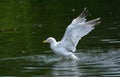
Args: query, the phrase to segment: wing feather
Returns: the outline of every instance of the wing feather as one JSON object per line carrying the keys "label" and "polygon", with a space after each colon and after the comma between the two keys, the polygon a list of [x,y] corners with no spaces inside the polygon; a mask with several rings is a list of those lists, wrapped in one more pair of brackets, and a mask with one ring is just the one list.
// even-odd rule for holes
{"label": "wing feather", "polygon": [[95,19],[88,21],[87,22],[85,17],[88,15],[88,10],[85,8],[83,11],[77,18],[73,20],[71,24],[68,26],[62,39],[59,43],[59,45],[69,50],[70,51],[75,52],[76,51],[76,47],[79,41],[82,37],[86,35],[94,29],[94,25],[96,25],[100,23],[99,19],[100,21],[100,18]]}

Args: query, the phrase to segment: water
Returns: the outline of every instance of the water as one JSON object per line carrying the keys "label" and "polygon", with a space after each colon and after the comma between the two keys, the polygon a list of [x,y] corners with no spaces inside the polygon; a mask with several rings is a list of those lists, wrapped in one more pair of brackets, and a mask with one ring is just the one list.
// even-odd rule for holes
{"label": "water", "polygon": [[[101,50],[93,50],[93,52],[80,53],[76,53],[80,60],[76,61],[66,60],[62,60],[58,57],[54,55],[40,55],[26,56],[18,57],[6,58],[0,59],[1,65],[1,76],[23,76],[21,77],[27,76],[38,77],[42,76],[53,77],[61,76],[66,77],[84,77],[88,76],[93,77],[95,76],[100,77],[119,77],[120,75],[120,55],[120,50],[110,50],[106,53],[105,53]],[[95,51],[102,51],[97,53]]]}
{"label": "water", "polygon": [[[1,0],[0,3],[0,41],[0,77],[120,77],[120,37],[119,39],[120,34],[119,29],[120,31],[120,13],[119,0],[114,1],[114,2],[110,0],[109,1],[105,0],[95,0],[91,1],[81,0],[75,0],[77,1],[69,0],[70,1],[64,0],[59,1],[53,0],[28,0],[19,0],[14,1],[6,0]],[[89,9],[90,15],[86,18],[91,19],[101,17],[101,19],[102,23],[100,25],[96,26],[96,29],[86,36],[80,41],[77,47],[77,52],[76,50],[75,55],[80,59],[77,61],[65,60],[61,60],[58,56],[54,55],[50,49],[48,44],[42,44],[42,41],[46,39],[47,37],[52,36],[59,40],[61,39],[64,33],[65,29],[75,17],[79,15],[79,13],[84,9],[82,8],[86,7]]]}

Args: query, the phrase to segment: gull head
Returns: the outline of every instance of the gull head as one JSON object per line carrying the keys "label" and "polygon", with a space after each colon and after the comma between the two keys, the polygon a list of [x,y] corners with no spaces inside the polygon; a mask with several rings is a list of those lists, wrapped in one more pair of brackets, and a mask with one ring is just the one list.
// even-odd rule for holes
{"label": "gull head", "polygon": [[52,37],[51,37],[47,38],[47,39],[42,42],[44,43],[55,43],[57,41]]}

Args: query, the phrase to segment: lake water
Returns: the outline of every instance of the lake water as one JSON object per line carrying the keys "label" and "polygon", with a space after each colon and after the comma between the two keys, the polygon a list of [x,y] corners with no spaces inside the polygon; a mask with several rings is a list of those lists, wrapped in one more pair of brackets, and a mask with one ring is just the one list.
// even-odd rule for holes
{"label": "lake water", "polygon": [[[114,0],[114,2],[111,0],[75,0],[59,0],[61,1],[53,0],[0,0],[0,77],[120,77],[120,9],[119,0]],[[90,14],[87,18],[88,20],[100,17],[102,22],[90,33],[86,36],[81,39],[77,47],[77,52],[76,50],[75,54],[79,59],[78,61],[64,60],[62,60],[52,52],[48,44],[43,44],[42,41],[46,39],[46,38],[50,36],[55,37],[59,41],[62,37],[66,28],[71,22],[74,18],[78,16],[85,6],[88,9]]]}

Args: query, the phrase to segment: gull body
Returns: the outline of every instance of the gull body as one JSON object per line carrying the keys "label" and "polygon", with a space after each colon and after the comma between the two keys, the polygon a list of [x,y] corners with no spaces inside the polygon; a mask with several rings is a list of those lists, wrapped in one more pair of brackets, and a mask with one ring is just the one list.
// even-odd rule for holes
{"label": "gull body", "polygon": [[75,56],[74,52],[76,51],[76,47],[79,41],[82,37],[86,35],[94,29],[94,26],[100,23],[100,18],[98,18],[88,21],[87,22],[85,17],[88,15],[88,10],[85,8],[81,14],[76,18],[73,20],[71,24],[67,27],[64,35],[62,39],[60,39],[62,40],[57,42],[55,39],[56,38],[51,37],[47,38],[44,42],[43,40],[43,43],[50,43],[50,47],[55,54],[59,56],[63,57],[67,59],[72,59],[76,60],[79,59]]}

